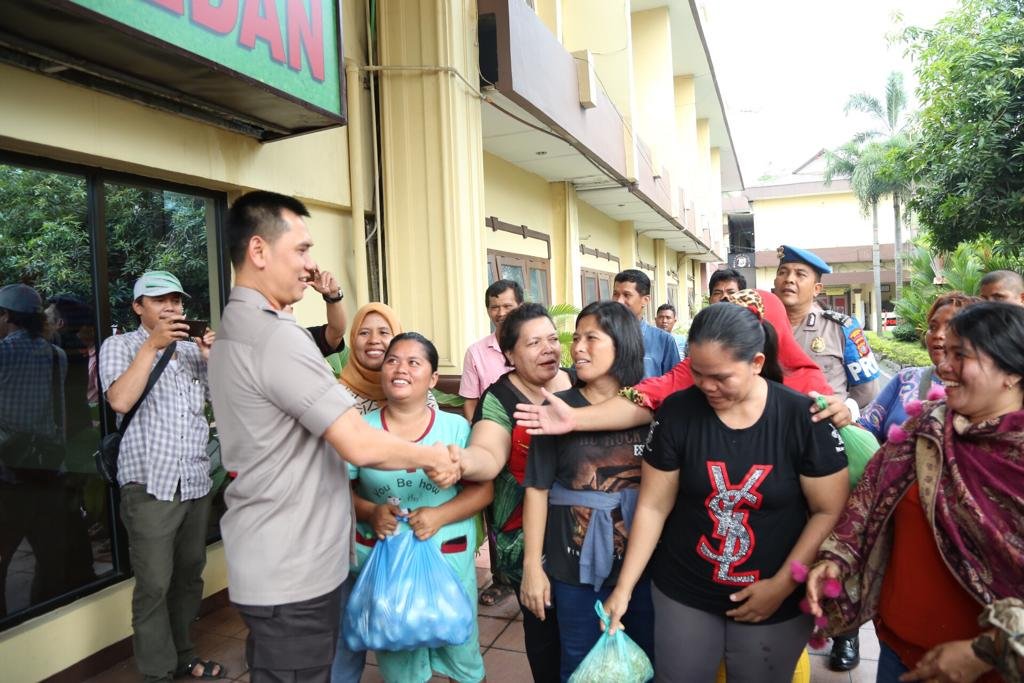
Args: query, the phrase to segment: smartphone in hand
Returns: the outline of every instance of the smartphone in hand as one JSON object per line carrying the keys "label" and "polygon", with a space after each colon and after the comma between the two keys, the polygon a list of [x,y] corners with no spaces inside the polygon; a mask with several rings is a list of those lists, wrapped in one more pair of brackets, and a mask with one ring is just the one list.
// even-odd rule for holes
{"label": "smartphone in hand", "polygon": [[182,320],[182,322],[188,325],[188,334],[189,338],[202,338],[208,328],[208,322],[200,320]]}

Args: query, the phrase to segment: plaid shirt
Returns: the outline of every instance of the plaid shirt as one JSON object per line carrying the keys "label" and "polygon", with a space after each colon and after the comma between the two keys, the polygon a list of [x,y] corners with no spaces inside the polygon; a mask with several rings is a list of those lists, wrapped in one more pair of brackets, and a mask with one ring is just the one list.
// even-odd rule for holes
{"label": "plaid shirt", "polygon": [[[209,398],[207,367],[196,344],[178,340],[176,358],[171,360],[133,418],[121,442],[118,463],[118,482],[121,486],[134,482],[145,484],[147,492],[159,500],[172,501],[180,482],[181,500],[198,499],[208,493],[212,484],[209,474],[210,461],[206,451],[209,429],[204,413],[204,407]],[[127,369],[150,335],[141,325],[135,332],[109,337],[100,348],[99,367],[100,382],[104,393]],[[162,355],[162,351],[157,354],[157,361]]]}
{"label": "plaid shirt", "polygon": [[[53,379],[54,346],[42,338],[30,336],[26,331],[19,329],[0,340],[0,428],[9,435],[14,432],[26,432],[43,436],[63,438],[63,415],[54,416]],[[62,391],[67,369],[67,359],[63,350],[57,348],[57,359],[60,365],[60,388]],[[62,394],[57,401],[58,408],[62,411],[64,402]]]}

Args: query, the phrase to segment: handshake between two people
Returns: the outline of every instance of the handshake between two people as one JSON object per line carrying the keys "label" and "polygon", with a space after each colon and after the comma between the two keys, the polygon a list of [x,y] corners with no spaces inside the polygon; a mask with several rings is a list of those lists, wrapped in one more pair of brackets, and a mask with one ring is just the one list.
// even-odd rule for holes
{"label": "handshake between two people", "polygon": [[457,483],[462,477],[464,469],[464,462],[462,456],[462,448],[454,444],[446,445],[438,442],[428,447],[435,452],[434,465],[423,468],[431,480],[441,488],[447,488]]}

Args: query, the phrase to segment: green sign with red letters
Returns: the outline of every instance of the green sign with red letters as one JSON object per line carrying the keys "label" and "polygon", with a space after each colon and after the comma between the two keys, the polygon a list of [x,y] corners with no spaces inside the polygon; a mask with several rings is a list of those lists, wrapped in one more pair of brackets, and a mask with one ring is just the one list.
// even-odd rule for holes
{"label": "green sign with red letters", "polygon": [[279,92],[336,116],[343,114],[340,4],[335,0],[69,0],[74,4],[227,69]]}

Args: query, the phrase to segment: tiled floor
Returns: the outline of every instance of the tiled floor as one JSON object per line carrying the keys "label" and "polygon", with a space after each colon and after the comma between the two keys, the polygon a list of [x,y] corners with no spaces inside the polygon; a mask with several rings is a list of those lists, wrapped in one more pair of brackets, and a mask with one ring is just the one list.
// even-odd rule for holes
{"label": "tiled floor", "polygon": [[[529,683],[532,679],[524,652],[523,634],[518,606],[514,598],[510,596],[502,603],[492,607],[480,606],[478,619],[481,648],[488,680],[494,683]],[[194,638],[198,652],[205,658],[213,659],[224,664],[233,680],[248,681],[244,657],[245,638],[247,631],[243,621],[231,607],[225,607],[202,618],[194,624]],[[826,667],[828,650],[811,651],[811,683],[872,683],[875,678],[878,654],[878,642],[872,627],[868,625],[860,629],[862,664],[851,673],[833,673]],[[134,658],[129,658],[89,681],[106,683],[137,682],[140,678],[134,666]],[[383,681],[371,652],[362,680],[365,683],[378,683]],[[479,585],[487,585],[490,579],[485,553],[478,569]],[[444,681],[448,679],[434,677],[431,681]]]}

